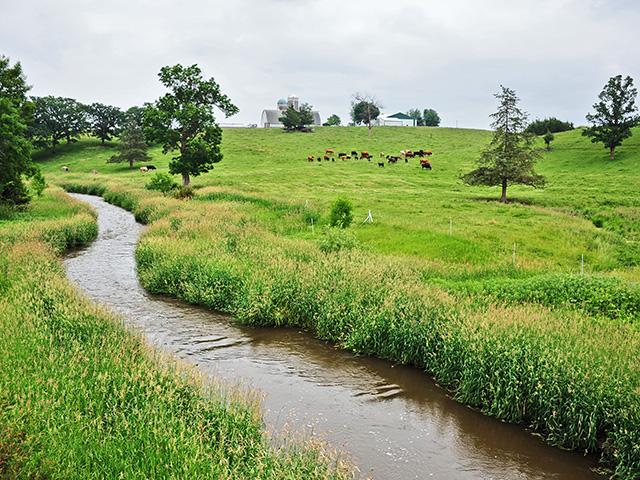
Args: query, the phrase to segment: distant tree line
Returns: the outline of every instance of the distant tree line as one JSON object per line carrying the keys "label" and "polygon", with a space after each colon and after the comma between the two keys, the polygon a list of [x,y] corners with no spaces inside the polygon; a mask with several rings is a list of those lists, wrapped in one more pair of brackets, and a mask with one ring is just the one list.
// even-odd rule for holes
{"label": "distant tree line", "polygon": [[437,112],[433,109],[428,108],[421,111],[418,109],[411,109],[406,112],[407,115],[416,120],[416,126],[423,126],[438,127],[441,121],[439,116]]}
{"label": "distant tree line", "polygon": [[527,126],[526,131],[538,136],[547,134],[548,133],[557,133],[575,129],[573,123],[562,121],[554,117],[541,119],[537,119],[533,121]]}

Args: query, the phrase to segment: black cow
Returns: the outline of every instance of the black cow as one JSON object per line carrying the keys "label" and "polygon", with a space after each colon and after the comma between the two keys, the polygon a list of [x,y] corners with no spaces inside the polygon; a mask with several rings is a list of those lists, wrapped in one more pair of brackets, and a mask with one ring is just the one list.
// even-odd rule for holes
{"label": "black cow", "polygon": [[377,165],[378,163],[378,167],[383,167],[385,166],[384,162],[378,162]]}
{"label": "black cow", "polygon": [[145,167],[149,170],[156,170],[157,168],[153,165],[148,165]]}

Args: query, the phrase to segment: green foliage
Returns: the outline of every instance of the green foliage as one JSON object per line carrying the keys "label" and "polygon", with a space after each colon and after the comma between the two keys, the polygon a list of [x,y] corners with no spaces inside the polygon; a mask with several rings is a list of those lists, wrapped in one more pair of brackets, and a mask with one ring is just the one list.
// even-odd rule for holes
{"label": "green foliage", "polygon": [[170,174],[163,172],[156,172],[145,186],[146,189],[159,191],[166,195],[170,192],[178,188],[178,184],[174,181],[172,176]]}
{"label": "green foliage", "polygon": [[616,147],[621,145],[624,140],[632,135],[631,128],[637,125],[640,121],[635,103],[637,90],[633,85],[633,79],[628,76],[624,79],[619,75],[609,79],[599,96],[599,101],[593,105],[595,113],[587,114],[586,118],[592,125],[583,131],[583,135],[590,137],[593,143],[602,143],[610,152],[610,160],[614,159]]}
{"label": "green foliage", "polygon": [[539,136],[549,132],[556,133],[573,130],[574,128],[573,123],[569,122],[564,122],[554,117],[541,119],[537,119],[527,125],[526,131]]}
{"label": "green foliage", "polygon": [[416,121],[416,126],[424,126],[424,120],[422,114],[422,112],[418,109],[410,109],[405,113]]}
{"label": "green foliage", "polygon": [[423,113],[423,122],[424,126],[438,127],[440,124],[440,118],[437,112],[433,109],[425,109]]}
{"label": "green foliage", "polygon": [[340,126],[341,124],[341,120],[339,116],[335,114],[332,114],[332,115],[328,117],[326,122],[322,125],[325,126]]}
{"label": "green foliage", "polygon": [[118,134],[124,119],[124,113],[117,107],[106,105],[99,103],[93,103],[86,107],[91,134],[100,139],[103,144],[111,139]]}
{"label": "green foliage", "polygon": [[551,150],[551,143],[555,138],[553,134],[549,131],[546,131],[548,132],[544,135],[543,139],[545,143],[547,151]]}
{"label": "green foliage", "polygon": [[369,136],[371,134],[373,123],[380,115],[380,110],[382,107],[378,101],[374,97],[370,95],[355,93],[351,105],[351,118],[355,126],[356,125],[367,125],[369,132]]}
{"label": "green foliage", "polygon": [[512,184],[522,184],[532,186],[536,188],[544,186],[545,181],[543,176],[534,173],[534,167],[541,154],[534,148],[532,134],[525,133],[527,114],[518,108],[519,100],[514,91],[508,88],[501,86],[502,91],[494,96],[500,101],[499,110],[490,116],[494,119],[492,125],[495,131],[492,141],[482,153],[477,168],[462,177],[463,181],[470,185],[485,185],[489,186],[500,185],[502,189],[501,201],[506,204],[507,198],[507,185]]}
{"label": "green foliage", "polygon": [[343,250],[350,250],[357,246],[357,240],[353,234],[341,228],[332,227],[328,227],[323,230],[323,233],[319,241],[319,249],[324,253],[334,253]]}
{"label": "green foliage", "polygon": [[353,208],[351,204],[347,199],[340,197],[333,202],[329,215],[329,224],[331,227],[346,228],[351,225],[353,218]]}
{"label": "green foliage", "polygon": [[45,96],[43,97],[32,97],[35,108],[34,113],[34,119],[30,129],[30,133],[36,145],[54,150],[61,140],[66,139],[67,143],[76,142],[80,136],[88,131],[89,126],[86,107],[73,99],[53,96]]}
{"label": "green foliage", "polygon": [[31,109],[26,97],[28,87],[19,62],[10,67],[8,58],[0,55],[0,204],[20,205],[29,202],[29,196],[22,177],[30,175],[34,172],[31,162],[31,153],[32,145],[28,138],[27,123],[30,117]]}
{"label": "green foliage", "polygon": [[195,197],[195,190],[192,186],[188,185],[182,185],[172,191],[172,197],[176,199],[182,200],[186,200],[191,199]]}
{"label": "green foliage", "polygon": [[135,119],[131,119],[125,126],[120,135],[120,144],[118,145],[119,153],[111,157],[107,162],[114,163],[129,162],[130,169],[133,167],[134,162],[145,161],[149,161],[150,158],[147,152],[148,147],[145,141],[142,127],[136,123]]}
{"label": "green foliage", "polygon": [[313,124],[314,119],[313,117],[312,108],[308,103],[304,103],[297,109],[290,105],[279,120],[283,124],[283,130],[290,132],[294,131],[309,132],[313,131],[309,127],[309,125]]}
{"label": "green foliage", "polygon": [[237,113],[238,109],[227,96],[222,93],[218,84],[213,78],[204,81],[200,68],[196,65],[186,67],[178,64],[171,67],[167,66],[162,68],[159,74],[160,81],[170,91],[157,100],[153,106],[148,106],[145,111],[145,132],[148,137],[162,145],[164,154],[176,151],[177,155],[173,157],[169,165],[170,173],[181,174],[185,186],[190,184],[190,175],[197,176],[207,172],[213,168],[213,164],[223,160],[220,146],[222,139],[222,131],[215,120],[213,108],[217,107],[227,116]]}
{"label": "green foliage", "polygon": [[31,188],[36,195],[36,196],[40,197],[47,186],[45,179],[40,169],[35,168],[35,172],[31,178]]}

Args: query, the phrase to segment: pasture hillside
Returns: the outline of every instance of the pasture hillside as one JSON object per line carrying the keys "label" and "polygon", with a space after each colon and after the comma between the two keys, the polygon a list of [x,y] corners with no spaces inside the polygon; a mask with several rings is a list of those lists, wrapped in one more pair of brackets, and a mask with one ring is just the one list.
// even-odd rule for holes
{"label": "pasture hillside", "polygon": [[[204,196],[241,195],[248,202],[301,205],[325,215],[336,196],[343,195],[353,203],[356,220],[353,231],[363,246],[380,253],[415,257],[426,260],[437,269],[502,271],[512,264],[515,244],[517,266],[530,271],[555,271],[579,273],[583,254],[586,271],[613,274],[633,280],[640,280],[640,195],[640,130],[622,146],[615,162],[608,161],[605,148],[591,143],[577,130],[556,135],[552,151],[545,154],[537,170],[547,176],[548,185],[543,191],[513,185],[509,190],[510,204],[502,205],[495,201],[499,195],[498,188],[468,187],[459,180],[460,175],[472,168],[479,153],[491,136],[489,131],[440,128],[377,128],[370,139],[365,128],[353,127],[334,128],[324,127],[311,134],[290,134],[274,129],[227,129],[224,133],[224,160],[211,172],[194,179]],[[121,185],[139,186],[148,180],[136,168],[132,172],[127,166],[105,163],[114,152],[89,139],[74,145],[62,147],[53,160],[40,163],[48,177],[56,181],[99,181],[116,175]],[[377,166],[380,152],[396,155],[405,148],[433,150],[433,171],[422,171],[416,158],[381,168]],[[336,153],[367,150],[374,155],[374,161],[361,160],[306,162],[307,155],[322,156],[326,148],[333,148]],[[286,228],[274,218],[264,218],[274,222],[273,228],[288,235],[313,238],[313,229]],[[161,170],[166,170],[169,158],[156,147],[152,151],[153,163]],[[362,224],[370,209],[375,221],[371,224]],[[59,169],[64,163],[72,170],[63,174]],[[95,177],[89,174],[93,169],[99,171]]]}

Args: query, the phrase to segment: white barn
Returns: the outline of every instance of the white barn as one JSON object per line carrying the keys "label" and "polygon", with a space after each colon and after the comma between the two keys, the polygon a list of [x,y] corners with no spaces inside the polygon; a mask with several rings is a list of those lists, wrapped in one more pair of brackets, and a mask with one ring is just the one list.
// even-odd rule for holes
{"label": "white barn", "polygon": [[[279,119],[287,109],[290,106],[297,110],[299,109],[299,97],[292,95],[285,99],[278,100],[276,109],[264,109],[261,116],[260,125],[265,128],[278,127],[283,126]],[[318,111],[313,111],[313,126],[321,126],[321,119]]]}
{"label": "white barn", "polygon": [[376,126],[416,126],[416,120],[413,118],[401,112],[399,112],[392,115],[383,115],[379,116],[376,120]]}

